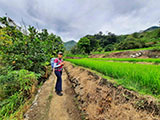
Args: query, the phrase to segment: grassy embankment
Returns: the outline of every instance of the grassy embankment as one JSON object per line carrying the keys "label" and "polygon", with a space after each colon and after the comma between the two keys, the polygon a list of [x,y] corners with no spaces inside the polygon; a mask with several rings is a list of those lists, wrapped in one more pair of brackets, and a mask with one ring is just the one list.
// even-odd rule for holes
{"label": "grassy embankment", "polygon": [[116,50],[105,52],[99,52],[95,51],[97,52],[92,52],[92,54],[104,54],[109,53],[120,52],[131,51],[135,51],[148,50],[153,50],[157,48],[155,47],[150,47],[146,48],[140,48],[136,49],[122,50]]}
{"label": "grassy embankment", "polygon": [[149,62],[156,63],[160,63],[160,59],[158,58],[90,58],[88,59],[95,60],[108,61],[121,61],[134,62]]}

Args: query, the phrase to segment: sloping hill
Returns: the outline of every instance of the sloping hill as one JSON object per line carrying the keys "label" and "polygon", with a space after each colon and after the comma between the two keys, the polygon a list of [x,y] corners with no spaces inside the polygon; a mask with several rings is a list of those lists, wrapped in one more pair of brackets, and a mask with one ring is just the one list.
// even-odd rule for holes
{"label": "sloping hill", "polygon": [[71,48],[77,44],[77,42],[73,40],[69,41],[68,41],[64,43],[64,47],[67,48],[65,49],[69,51]]}
{"label": "sloping hill", "polygon": [[154,29],[160,29],[160,27],[157,26],[153,26],[145,30],[144,31],[144,32],[156,30]]}

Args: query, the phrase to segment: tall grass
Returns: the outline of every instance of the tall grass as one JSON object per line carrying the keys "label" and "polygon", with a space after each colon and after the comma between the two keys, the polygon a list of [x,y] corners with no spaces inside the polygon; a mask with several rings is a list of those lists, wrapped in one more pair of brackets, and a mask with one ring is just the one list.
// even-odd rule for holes
{"label": "tall grass", "polygon": [[144,93],[155,95],[159,95],[160,93],[160,66],[151,65],[137,64],[124,63],[114,62],[98,61],[87,59],[67,59],[67,61],[69,61],[75,64],[89,68],[97,71],[104,74],[104,75],[112,77],[116,79],[117,83],[121,84],[124,86],[140,91]]}
{"label": "tall grass", "polygon": [[11,115],[14,115],[21,105],[22,105],[32,96],[33,92],[32,87],[34,84],[36,85],[38,81],[37,82],[38,75],[33,72],[28,71],[23,69],[22,69],[18,71],[12,71],[10,72],[6,75],[0,75],[0,119],[9,120]]}
{"label": "tall grass", "polygon": [[146,59],[142,58],[90,58],[88,59],[95,60],[99,60],[110,61],[108,60],[117,61],[122,61],[135,62],[149,62],[160,63],[160,59],[158,58],[144,58]]}

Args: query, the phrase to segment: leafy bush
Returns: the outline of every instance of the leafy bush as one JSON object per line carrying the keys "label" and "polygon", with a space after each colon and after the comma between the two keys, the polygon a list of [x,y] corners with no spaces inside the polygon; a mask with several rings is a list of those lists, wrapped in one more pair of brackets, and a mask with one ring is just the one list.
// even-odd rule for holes
{"label": "leafy bush", "polygon": [[49,62],[50,62],[51,57],[53,57],[53,55],[56,55],[58,51],[64,51],[64,46],[62,41],[61,38],[55,35],[51,34],[48,33],[46,29],[43,29],[42,32],[38,32],[34,27],[29,26],[27,35],[22,33],[22,32],[15,27],[12,27],[8,26],[1,29],[0,30],[0,46],[1,56],[3,61],[4,66],[8,65],[12,66],[14,70],[25,69],[38,73],[42,73],[43,75],[44,67],[44,63]]}
{"label": "leafy bush", "polygon": [[5,25],[3,26],[5,27],[0,27],[0,119],[7,119],[16,112],[19,108],[21,106],[31,97],[33,90],[32,91],[32,86],[37,84],[37,78],[39,83],[45,80],[41,78],[44,76],[45,71],[50,62],[50,59],[54,56],[60,51],[64,52],[64,46],[62,41],[60,37],[53,34],[49,34],[46,29],[44,29],[40,32],[39,32],[33,27],[29,26],[27,32],[26,30],[25,35],[20,29],[15,26],[9,26],[8,22],[6,17],[1,18],[0,16],[0,22]]}

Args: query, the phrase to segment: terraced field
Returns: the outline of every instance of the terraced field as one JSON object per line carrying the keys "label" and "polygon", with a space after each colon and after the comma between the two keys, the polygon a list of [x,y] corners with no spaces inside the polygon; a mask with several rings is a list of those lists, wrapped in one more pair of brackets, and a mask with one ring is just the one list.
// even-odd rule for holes
{"label": "terraced field", "polygon": [[147,62],[156,63],[160,63],[160,59],[158,58],[146,58],[148,59],[144,58],[89,58],[92,60],[96,60],[109,61],[121,61],[134,62]]}
{"label": "terraced field", "polygon": [[[160,76],[160,70],[159,72],[160,66],[158,65],[139,64],[124,63],[118,62],[110,62],[104,61],[97,59],[67,59],[67,61],[69,61],[77,65],[83,66],[99,72],[107,76],[114,78],[117,83],[122,85],[130,89],[132,89],[146,94],[159,95],[160,93],[160,80],[159,82]],[[148,61],[153,61],[156,59],[149,60],[145,59]],[[121,59],[117,59],[115,60],[119,60]],[[107,59],[105,59],[103,60],[107,60]],[[136,61],[136,59],[134,59],[135,61]],[[132,60],[131,58],[130,60]],[[137,58],[137,62],[138,60]],[[141,60],[143,60],[142,58]]]}

